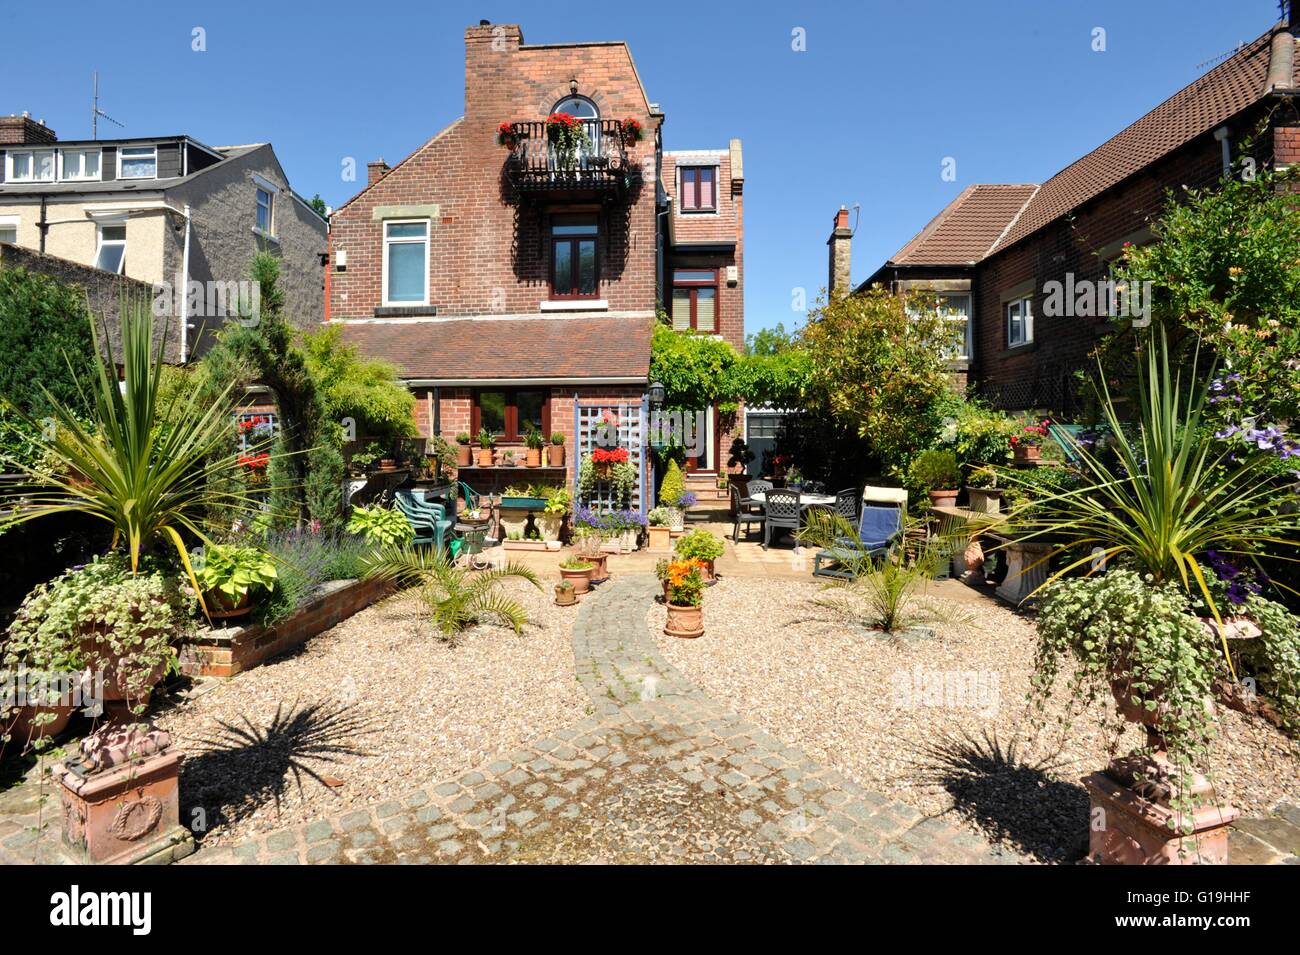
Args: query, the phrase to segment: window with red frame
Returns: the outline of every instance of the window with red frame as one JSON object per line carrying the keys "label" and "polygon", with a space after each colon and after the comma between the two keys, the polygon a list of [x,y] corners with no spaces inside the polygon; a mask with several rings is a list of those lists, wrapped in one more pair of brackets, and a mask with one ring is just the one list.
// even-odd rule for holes
{"label": "window with red frame", "polygon": [[556,215],[551,220],[551,273],[552,299],[598,298],[599,267],[599,241],[597,217],[592,215]]}
{"label": "window with red frame", "polygon": [[717,209],[716,183],[717,179],[717,166],[688,166],[680,168],[680,208],[682,212],[711,212]]}
{"label": "window with red frame", "polygon": [[717,333],[718,269],[676,269],[673,273],[672,306],[671,315],[673,329],[678,331],[693,330],[709,333]]}
{"label": "window with red frame", "polygon": [[483,388],[475,391],[472,418],[472,433],[476,435],[483,428],[503,442],[521,442],[529,429],[530,424],[545,436],[550,434],[550,415],[549,398],[546,391],[539,389],[497,389]]}

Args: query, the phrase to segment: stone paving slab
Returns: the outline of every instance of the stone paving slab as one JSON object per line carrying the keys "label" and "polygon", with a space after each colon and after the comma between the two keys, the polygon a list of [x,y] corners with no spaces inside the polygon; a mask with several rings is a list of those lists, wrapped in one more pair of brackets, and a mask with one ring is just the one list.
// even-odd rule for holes
{"label": "stone paving slab", "polygon": [[399,799],[269,834],[234,847],[202,850],[184,864],[443,863],[985,863],[1023,861],[886,796],[866,791],[745,720],[705,694],[666,662],[645,628],[644,614],[659,586],[652,576],[616,577],[583,602],[572,631],[577,678],[594,703],[594,715],[453,779],[433,781]]}

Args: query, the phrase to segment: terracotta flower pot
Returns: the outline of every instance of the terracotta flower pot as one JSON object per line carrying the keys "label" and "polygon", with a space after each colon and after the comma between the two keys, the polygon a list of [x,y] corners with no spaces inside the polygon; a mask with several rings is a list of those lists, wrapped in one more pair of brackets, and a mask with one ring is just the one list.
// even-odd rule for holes
{"label": "terracotta flower pot", "polygon": [[[119,713],[132,704],[147,704],[153,689],[166,675],[169,669],[168,661],[161,661],[146,673],[141,670],[122,671],[122,656],[112,652],[107,645],[96,640],[93,631],[81,639],[80,654],[90,670],[101,670],[103,674],[103,703],[108,704],[126,704],[113,708]],[[144,634],[142,639],[150,639],[150,634]]]}
{"label": "terracotta flower pot", "polygon": [[472,459],[472,448],[468,445],[457,445],[457,453],[456,466],[459,468],[465,468],[470,466]]}
{"label": "terracotta flower pot", "polygon": [[[26,705],[18,708],[12,717],[7,729],[10,739],[8,743],[0,743],[0,755],[7,749],[11,755],[19,755],[27,750],[29,745],[42,738],[55,738],[67,728],[75,709],[73,705]],[[54,713],[53,722],[38,726],[34,722],[37,715],[44,713]],[[6,729],[0,723],[0,734]]]}
{"label": "terracotta flower pot", "polygon": [[557,445],[551,444],[548,449],[548,462],[551,467],[563,467],[565,462],[565,449],[564,445]]}
{"label": "terracotta flower pot", "polygon": [[610,575],[607,563],[609,554],[605,552],[601,552],[593,555],[585,556],[583,559],[595,565],[590,577],[592,583],[600,583],[609,579]]}
{"label": "terracotta flower pot", "polygon": [[540,467],[541,463],[541,448],[528,448],[526,451],[526,459],[525,463],[527,467],[533,468]]}
{"label": "terracotta flower pot", "polygon": [[594,569],[590,568],[580,570],[561,567],[560,571],[562,578],[573,585],[572,594],[588,593]]}
{"label": "terracotta flower pot", "polygon": [[382,471],[389,471],[397,469],[396,460],[391,458],[381,458],[377,467]]}
{"label": "terracotta flower pot", "polygon": [[1036,445],[1021,443],[1014,446],[1014,457],[1017,462],[1036,462],[1040,460],[1040,447]]}
{"label": "terracotta flower pot", "polygon": [[932,507],[952,507],[955,505],[959,490],[931,490],[929,496]]}
{"label": "terracotta flower pot", "polygon": [[711,584],[717,581],[714,569],[714,560],[699,560],[700,568],[700,572],[705,584]]}
{"label": "terracotta flower pot", "polygon": [[246,592],[239,601],[234,601],[223,592],[219,590],[212,590],[204,592],[204,602],[211,617],[215,619],[225,619],[241,617],[250,614],[252,609],[251,594]]}
{"label": "terracotta flower pot", "polygon": [[652,525],[647,528],[649,544],[650,551],[668,551],[671,547],[671,529],[666,525]]}
{"label": "terracotta flower pot", "polygon": [[567,587],[557,586],[555,589],[555,603],[560,606],[569,606],[577,603],[576,585],[573,587]]}
{"label": "terracotta flower pot", "polygon": [[691,639],[701,637],[704,631],[702,606],[690,606],[667,603],[667,622],[663,632],[669,636]]}
{"label": "terracotta flower pot", "polygon": [[487,448],[478,450],[477,459],[477,463],[479,467],[489,468],[493,466],[494,456],[493,449]]}

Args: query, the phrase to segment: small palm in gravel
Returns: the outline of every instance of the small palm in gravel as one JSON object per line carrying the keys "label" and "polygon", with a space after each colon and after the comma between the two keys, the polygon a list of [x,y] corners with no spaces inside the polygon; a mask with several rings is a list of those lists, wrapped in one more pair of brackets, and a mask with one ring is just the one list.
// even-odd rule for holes
{"label": "small palm in gravel", "polygon": [[541,584],[536,574],[525,566],[512,561],[499,568],[476,571],[454,565],[443,553],[430,550],[419,550],[410,545],[388,545],[380,548],[362,563],[365,576],[395,581],[400,587],[421,587],[421,597],[431,613],[433,623],[447,639],[475,623],[493,618],[508,625],[518,634],[529,620],[526,610],[518,603],[500,592],[499,586],[508,579],[524,579],[540,590]]}

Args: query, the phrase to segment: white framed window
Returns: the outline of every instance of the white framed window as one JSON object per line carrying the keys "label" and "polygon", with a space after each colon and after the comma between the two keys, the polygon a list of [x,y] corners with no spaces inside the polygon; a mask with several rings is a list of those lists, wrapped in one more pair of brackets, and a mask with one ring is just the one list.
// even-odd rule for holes
{"label": "white framed window", "polygon": [[157,178],[157,149],[154,145],[143,147],[122,147],[118,149],[118,179],[144,179]]}
{"label": "white framed window", "polygon": [[0,217],[0,243],[17,244],[17,230],[19,222],[19,217],[15,215],[5,215]]}
{"label": "white framed window", "polygon": [[1032,300],[1029,296],[1010,300],[1005,304],[1007,345],[1011,347],[1028,344],[1034,341]]}
{"label": "white framed window", "polygon": [[274,235],[273,227],[274,223],[274,193],[260,187],[256,187],[256,230],[262,234],[268,236]]}
{"label": "white framed window", "polygon": [[429,237],[430,224],[428,219],[415,220],[392,220],[384,222],[383,279],[383,300],[385,306],[428,305]]}
{"label": "white framed window", "polygon": [[7,154],[6,180],[13,182],[48,182],[56,179],[56,154],[53,149],[47,150],[32,150],[10,151]]}
{"label": "white framed window", "polygon": [[960,327],[961,337],[949,356],[954,360],[969,361],[972,354],[972,325],[970,320],[971,296],[967,293],[939,293],[938,298],[938,310],[942,316]]}
{"label": "white framed window", "polygon": [[116,274],[123,274],[126,245],[126,222],[122,220],[110,220],[98,223],[98,245],[95,264],[96,268]]}
{"label": "white framed window", "polygon": [[59,179],[67,181],[99,180],[101,176],[100,172],[101,164],[101,154],[99,149],[87,148],[89,149],[65,149],[60,151],[60,170]]}

